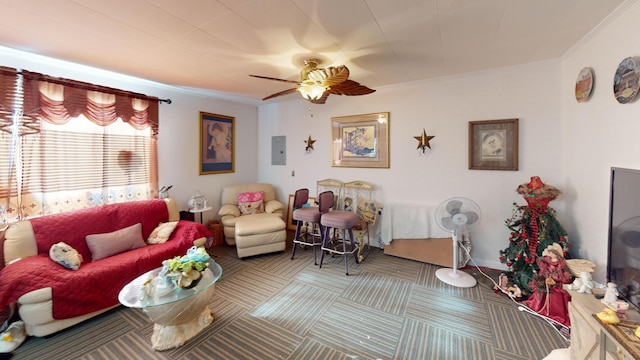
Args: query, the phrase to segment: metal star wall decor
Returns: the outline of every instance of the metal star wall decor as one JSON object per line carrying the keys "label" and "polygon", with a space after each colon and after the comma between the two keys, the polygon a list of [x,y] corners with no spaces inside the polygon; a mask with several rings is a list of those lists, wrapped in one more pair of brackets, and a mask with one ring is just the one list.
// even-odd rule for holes
{"label": "metal star wall decor", "polygon": [[305,151],[309,152],[310,150],[314,150],[313,144],[317,141],[315,140],[313,140],[309,134],[309,136],[307,140],[305,140],[306,145],[305,150]]}
{"label": "metal star wall decor", "polygon": [[417,149],[421,149],[424,154],[426,147],[431,148],[430,145],[430,140],[436,137],[434,136],[427,136],[426,131],[423,127],[423,131],[422,135],[418,136],[414,136],[415,139],[419,141],[419,143],[417,147]]}

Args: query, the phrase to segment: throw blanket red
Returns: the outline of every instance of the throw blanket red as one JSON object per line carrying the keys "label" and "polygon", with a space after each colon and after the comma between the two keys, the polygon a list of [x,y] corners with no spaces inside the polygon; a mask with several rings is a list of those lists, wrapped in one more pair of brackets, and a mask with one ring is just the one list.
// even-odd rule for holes
{"label": "throw blanket red", "polygon": [[[46,287],[52,287],[53,303],[53,318],[58,319],[71,318],[107,308],[118,304],[118,293],[126,284],[145,272],[161,266],[162,260],[185,254],[187,249],[193,246],[193,240],[202,237],[212,236],[207,228],[202,224],[181,220],[174,231],[170,240],[163,244],[150,245],[106,258],[95,262],[86,261],[92,257],[86,257],[79,270],[75,271],[66,269],[51,260],[47,254],[43,254],[18,261],[5,267],[0,278],[0,308],[3,308],[28,292]],[[143,226],[143,233],[147,234]],[[60,242],[65,238],[58,238]]]}
{"label": "throw blanket red", "polygon": [[141,222],[143,239],[147,239],[149,235],[160,222],[166,222],[168,218],[168,212],[164,200],[160,199],[137,201],[116,204],[112,204],[63,213],[53,214],[31,219],[30,221],[32,225],[39,253],[48,255],[50,247],[54,244],[62,241],[68,244],[78,251],[86,262],[90,261],[92,257],[85,240],[87,235],[107,233],[133,225]]}

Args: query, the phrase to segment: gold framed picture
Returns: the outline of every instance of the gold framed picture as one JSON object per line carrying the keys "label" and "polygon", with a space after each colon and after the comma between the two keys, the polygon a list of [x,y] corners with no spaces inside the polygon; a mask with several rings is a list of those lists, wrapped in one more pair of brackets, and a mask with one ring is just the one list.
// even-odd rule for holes
{"label": "gold framed picture", "polygon": [[338,167],[386,168],[389,168],[389,112],[377,113],[338,117],[331,118],[332,132],[332,167]]}

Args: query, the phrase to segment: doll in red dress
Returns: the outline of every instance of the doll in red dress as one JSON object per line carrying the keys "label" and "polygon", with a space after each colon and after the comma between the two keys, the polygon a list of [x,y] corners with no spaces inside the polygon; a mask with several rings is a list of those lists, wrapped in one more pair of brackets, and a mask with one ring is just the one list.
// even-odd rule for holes
{"label": "doll in red dress", "polygon": [[570,299],[569,293],[563,288],[563,284],[567,284],[572,282],[572,278],[563,255],[563,251],[559,244],[554,243],[545,249],[540,257],[536,260],[539,270],[528,284],[533,291],[533,293],[528,300],[524,301],[524,304],[534,311],[566,326],[570,325],[568,306]]}

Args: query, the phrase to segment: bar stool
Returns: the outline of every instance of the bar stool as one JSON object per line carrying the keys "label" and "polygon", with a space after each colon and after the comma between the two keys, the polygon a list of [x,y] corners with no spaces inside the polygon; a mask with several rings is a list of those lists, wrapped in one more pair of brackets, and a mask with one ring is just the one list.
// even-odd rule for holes
{"label": "bar stool", "polygon": [[[319,207],[303,207],[308,201],[309,190],[305,188],[296,191],[294,197],[294,210],[291,217],[297,222],[293,243],[293,247],[291,257],[292,261],[294,258],[297,245],[310,246],[314,248],[314,264],[317,265],[316,246],[322,246],[322,241],[321,237],[323,228],[320,224],[321,214]],[[320,238],[316,242],[316,227],[319,227]],[[301,236],[301,232],[303,224],[306,224],[304,237]],[[308,240],[309,230],[309,225],[311,225],[311,241]]]}
{"label": "bar stool", "polygon": [[[355,244],[352,228],[358,224],[359,220],[358,214],[348,211],[334,210],[322,214],[320,222],[321,226],[324,226],[322,249],[320,268],[322,267],[325,252],[329,252],[333,254],[343,255],[345,262],[345,270],[347,276],[348,274],[348,264],[347,255],[353,253],[357,264],[359,261],[357,252],[358,248]],[[329,247],[330,233],[332,228],[342,230],[342,251]],[[321,209],[333,207],[334,203],[334,194],[330,190],[319,195],[319,205]],[[351,248],[347,251],[346,244],[346,233],[348,230]]]}

